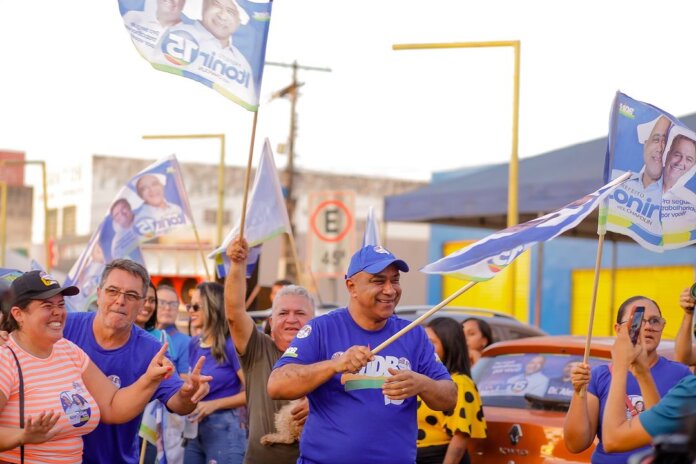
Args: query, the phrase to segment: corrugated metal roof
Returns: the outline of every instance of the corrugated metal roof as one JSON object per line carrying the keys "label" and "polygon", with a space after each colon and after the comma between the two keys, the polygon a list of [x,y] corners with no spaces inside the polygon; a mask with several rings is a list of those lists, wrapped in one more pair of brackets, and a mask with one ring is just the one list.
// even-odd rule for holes
{"label": "corrugated metal roof", "polygon": [[[506,227],[508,184],[508,163],[487,166],[473,171],[467,171],[458,176],[449,176],[443,181],[434,181],[430,185],[404,194],[385,197],[384,221],[422,222],[501,229]],[[518,199],[519,223],[531,220],[540,214],[555,210],[595,190],[604,184],[603,176],[607,138],[605,137],[519,160]],[[596,236],[596,212],[570,234]],[[679,118],[687,127],[696,127],[696,113]]]}

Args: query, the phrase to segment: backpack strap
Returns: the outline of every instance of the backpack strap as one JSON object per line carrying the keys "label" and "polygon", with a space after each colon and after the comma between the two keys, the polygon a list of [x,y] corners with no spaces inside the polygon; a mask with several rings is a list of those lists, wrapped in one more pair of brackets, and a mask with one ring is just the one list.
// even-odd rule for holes
{"label": "backpack strap", "polygon": [[[15,360],[17,367],[19,379],[19,423],[20,429],[24,429],[24,408],[25,404],[24,391],[24,384],[22,371],[20,363],[17,356],[10,346],[4,345],[9,349],[13,356]],[[24,445],[22,444],[20,448],[21,463],[24,464]]]}

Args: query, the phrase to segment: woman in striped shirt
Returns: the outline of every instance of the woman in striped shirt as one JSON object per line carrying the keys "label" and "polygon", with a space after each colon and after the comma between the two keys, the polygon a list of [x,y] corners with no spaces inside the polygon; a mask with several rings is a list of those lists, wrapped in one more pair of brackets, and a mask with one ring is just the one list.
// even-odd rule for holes
{"label": "woman in striped shirt", "polygon": [[[134,385],[118,390],[80,348],[63,338],[63,328],[66,317],[64,297],[77,294],[80,290],[75,286],[63,287],[49,275],[42,271],[30,271],[15,279],[11,286],[13,297],[10,306],[3,309],[3,329],[11,332],[8,341],[0,350],[0,452],[0,462],[20,463],[78,463],[82,461],[82,436],[93,430],[101,420],[107,423],[121,423],[130,420],[141,412],[161,380],[172,372],[174,366],[165,358],[166,344],[153,359],[147,372]],[[130,292],[121,292],[124,298],[143,298]],[[20,412],[20,395],[25,403]],[[20,378],[24,386],[20,390]]]}

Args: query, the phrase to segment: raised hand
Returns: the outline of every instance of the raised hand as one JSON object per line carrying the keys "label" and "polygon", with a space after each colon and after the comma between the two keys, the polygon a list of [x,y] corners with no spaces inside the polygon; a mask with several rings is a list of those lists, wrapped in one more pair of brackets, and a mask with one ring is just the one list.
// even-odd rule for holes
{"label": "raised hand", "polygon": [[410,370],[402,370],[391,368],[387,369],[392,376],[386,379],[382,387],[382,391],[384,395],[393,400],[402,400],[419,394],[423,388],[423,380],[424,376]]}
{"label": "raised hand", "polygon": [[201,356],[198,360],[194,368],[186,379],[180,390],[180,395],[184,398],[194,403],[197,403],[208,394],[210,388],[209,383],[212,379],[212,376],[201,374],[202,367],[205,360],[205,356]]}
{"label": "raised hand", "polygon": [[681,292],[679,302],[680,306],[685,312],[689,313],[693,313],[696,302],[696,300],[691,294],[690,288],[686,288]]}
{"label": "raised hand", "polygon": [[589,384],[591,377],[591,372],[590,365],[586,363],[575,363],[571,370],[571,383],[575,392],[579,394]]}
{"label": "raised hand", "polygon": [[231,260],[236,263],[242,263],[247,260],[248,252],[248,245],[245,239],[240,239],[239,237],[235,237],[230,243],[227,248],[226,253]]}
{"label": "raised hand", "polygon": [[29,415],[26,421],[22,439],[22,444],[34,444],[43,443],[49,441],[57,435],[61,429],[55,426],[60,416],[61,415],[53,411],[42,411],[36,419]]}
{"label": "raised hand", "polygon": [[374,357],[369,347],[356,345],[351,347],[335,360],[335,366],[334,368],[336,373],[353,373],[358,371],[363,367],[367,365]]}
{"label": "raised hand", "polygon": [[170,377],[174,371],[174,364],[167,358],[165,354],[168,348],[168,343],[165,342],[157,353],[152,359],[145,374],[150,382],[158,383]]}

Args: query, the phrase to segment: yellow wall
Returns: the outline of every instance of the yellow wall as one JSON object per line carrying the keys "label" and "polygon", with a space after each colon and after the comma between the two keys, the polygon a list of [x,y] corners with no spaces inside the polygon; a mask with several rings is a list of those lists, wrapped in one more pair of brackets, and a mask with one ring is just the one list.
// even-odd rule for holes
{"label": "yellow wall", "polygon": [[[605,268],[600,272],[593,329],[593,336],[613,335],[613,324],[620,304],[628,298],[635,295],[643,295],[657,302],[667,323],[663,335],[667,338],[674,338],[681,322],[683,313],[678,303],[681,291],[694,283],[695,274],[694,266],[668,266],[662,267],[628,268],[617,269],[615,273],[615,294],[611,298],[611,271]],[[576,269],[572,273],[571,333],[582,335],[587,333],[594,274],[594,269]]]}
{"label": "yellow wall", "polygon": [[[491,309],[514,315],[519,321],[528,322],[529,317],[530,267],[530,251],[528,250],[516,259],[513,266],[509,266],[492,279],[488,281],[479,283],[450,303],[453,306],[465,306]],[[443,299],[451,295],[465,285],[467,281],[443,275]],[[443,251],[444,257],[476,241],[474,240],[451,242],[445,244]],[[511,268],[515,270],[516,279],[515,286],[515,303],[514,312],[510,307],[510,277]]]}

